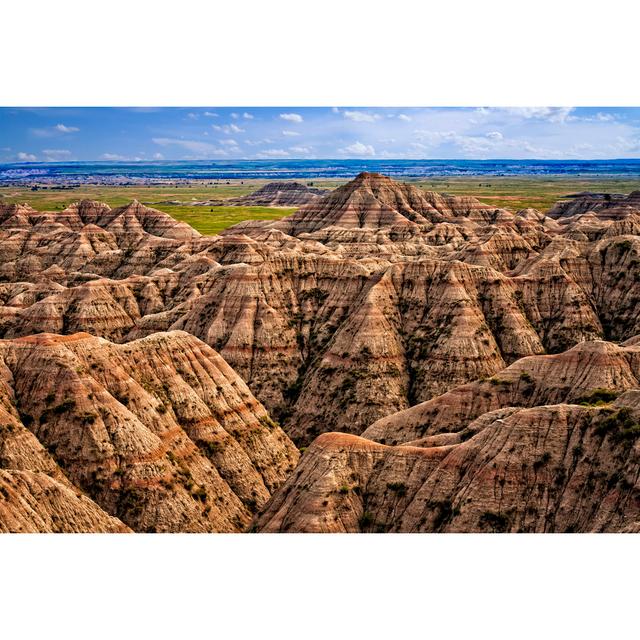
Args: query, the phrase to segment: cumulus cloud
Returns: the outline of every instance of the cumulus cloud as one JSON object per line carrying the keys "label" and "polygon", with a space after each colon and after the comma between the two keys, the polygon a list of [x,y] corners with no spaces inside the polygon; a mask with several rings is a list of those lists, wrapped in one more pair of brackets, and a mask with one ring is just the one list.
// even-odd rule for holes
{"label": "cumulus cloud", "polygon": [[487,138],[498,141],[503,140],[503,134],[497,131],[491,131],[486,134]]}
{"label": "cumulus cloud", "polygon": [[357,122],[367,122],[372,123],[381,118],[382,117],[378,114],[359,111],[351,111],[347,110],[343,112],[343,116],[347,119]]}
{"label": "cumulus cloud", "polygon": [[163,154],[158,152],[153,155],[153,159],[156,160],[163,160],[164,158]]}
{"label": "cumulus cloud", "polygon": [[219,141],[220,143],[226,146],[238,146],[238,143],[233,139],[223,139]]}
{"label": "cumulus cloud", "polygon": [[57,124],[55,127],[56,130],[62,133],[71,133],[78,132],[80,129],[77,127],[71,126],[67,126],[63,124]]}
{"label": "cumulus cloud", "polygon": [[279,117],[283,120],[296,123],[300,123],[303,122],[303,118],[300,114],[294,113],[281,113]]}
{"label": "cumulus cloud", "polygon": [[411,118],[405,114],[400,114],[396,117],[401,120],[406,122],[410,122],[411,120]]}
{"label": "cumulus cloud", "polygon": [[346,147],[338,150],[340,153],[350,155],[348,154],[352,154],[358,156],[371,156],[375,155],[375,150],[373,146],[361,143],[360,141],[356,141],[356,142]]}
{"label": "cumulus cloud", "polygon": [[217,131],[220,131],[226,134],[237,133],[243,133],[245,130],[233,123],[229,125],[212,125],[212,128]]}
{"label": "cumulus cloud", "polygon": [[17,157],[19,161],[28,162],[32,162],[37,160],[37,157],[33,154],[25,152],[18,152]]}
{"label": "cumulus cloud", "polygon": [[[518,116],[525,119],[532,119],[545,120],[554,123],[563,123],[570,119],[574,108],[572,107],[514,107],[503,109],[508,113]],[[489,111],[500,111],[500,109],[495,110],[486,110]]]}
{"label": "cumulus cloud", "polygon": [[246,119],[254,119],[254,116],[251,114],[247,112],[244,112],[243,114],[243,118]]}
{"label": "cumulus cloud", "polygon": [[292,137],[296,137],[302,135],[298,132],[289,130],[282,130],[282,135],[285,136]]}
{"label": "cumulus cloud", "polygon": [[202,114],[206,117],[219,117],[219,114],[218,114],[214,112],[206,111]]}

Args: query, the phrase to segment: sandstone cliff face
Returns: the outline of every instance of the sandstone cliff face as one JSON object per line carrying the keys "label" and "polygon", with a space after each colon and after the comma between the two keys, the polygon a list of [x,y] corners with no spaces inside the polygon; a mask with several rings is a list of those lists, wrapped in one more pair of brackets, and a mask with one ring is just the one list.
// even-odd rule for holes
{"label": "sandstone cliff face", "polygon": [[[240,531],[295,465],[298,451],[231,368],[211,348],[188,334],[174,331],[119,345],[83,333],[66,336],[43,334],[0,343],[2,408],[10,422],[0,433],[0,466],[8,472],[5,499],[9,504],[4,526],[11,530],[67,530],[76,512],[83,516],[78,526],[93,530],[114,529],[144,531]],[[57,504],[71,515],[55,525],[46,516],[49,507],[27,510],[19,497],[43,493],[51,494],[51,509]]]}

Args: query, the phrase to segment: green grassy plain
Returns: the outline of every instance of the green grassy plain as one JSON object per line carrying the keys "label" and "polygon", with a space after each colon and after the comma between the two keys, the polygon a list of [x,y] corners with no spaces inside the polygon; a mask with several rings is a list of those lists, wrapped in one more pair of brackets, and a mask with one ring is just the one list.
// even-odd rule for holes
{"label": "green grassy plain", "polygon": [[[209,206],[196,207],[173,203],[238,197],[252,192],[265,184],[265,180],[245,180],[226,183],[205,182],[175,185],[113,186],[82,186],[61,190],[47,188],[34,191],[26,187],[0,187],[0,202],[26,202],[38,210],[61,210],[73,202],[85,198],[103,201],[113,207],[125,204],[134,199],[165,212],[177,219],[188,223],[203,234],[213,235],[234,224],[248,219],[271,220],[281,218],[293,212],[293,208]],[[421,188],[458,195],[472,195],[489,204],[513,210],[531,207],[545,211],[563,196],[583,191],[626,193],[640,188],[640,180],[612,177],[507,177],[463,177],[429,178],[409,181]],[[314,186],[332,189],[347,181],[315,179]]]}
{"label": "green grassy plain", "polygon": [[172,216],[176,219],[187,223],[204,235],[214,235],[227,228],[245,220],[273,220],[281,218],[294,212],[297,208],[253,207],[225,206],[203,207],[169,206],[165,205],[156,207]]}
{"label": "green grassy plain", "polygon": [[515,211],[530,207],[543,211],[547,210],[564,196],[585,191],[617,193],[627,193],[640,188],[640,180],[614,177],[558,177],[554,176],[544,177],[495,177],[480,176],[470,177],[433,178],[415,181],[415,184],[423,189],[449,193],[455,195],[471,195],[486,203]]}

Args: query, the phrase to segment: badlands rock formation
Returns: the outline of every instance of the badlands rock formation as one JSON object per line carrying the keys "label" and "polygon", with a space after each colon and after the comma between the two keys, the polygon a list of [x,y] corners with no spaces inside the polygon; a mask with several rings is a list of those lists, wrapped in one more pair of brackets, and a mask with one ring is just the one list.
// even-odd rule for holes
{"label": "badlands rock formation", "polygon": [[[595,427],[617,408],[605,407],[589,412],[572,404],[600,388],[621,400],[639,386],[634,336],[640,335],[640,202],[637,195],[604,197],[584,196],[560,203],[548,214],[531,209],[515,212],[484,204],[473,198],[435,194],[376,174],[362,174],[353,181],[302,206],[295,214],[277,221],[248,221],[208,238],[163,213],[135,202],[115,210],[102,203],[84,201],[57,212],[38,212],[26,205],[0,206],[0,335],[10,353],[42,349],[76,351],[85,343],[123,359],[127,349],[140,349],[150,370],[159,356],[154,340],[187,341],[185,349],[228,364],[247,394],[231,404],[255,406],[253,423],[270,414],[299,446],[311,446],[302,458],[301,470],[314,456],[343,459],[343,449],[372,452],[372,460],[406,461],[407,474],[416,460],[433,460],[448,447],[466,447],[499,420],[513,420],[514,447],[525,423],[581,425],[592,415]],[[228,502],[211,506],[205,517],[178,482],[170,499],[160,498],[155,486],[132,506],[111,489],[114,463],[91,457],[98,480],[87,479],[86,461],[69,456],[38,465],[16,467],[20,472],[45,474],[51,482],[70,483],[84,497],[79,505],[66,495],[56,498],[70,513],[82,511],[88,528],[148,530],[240,530],[263,505],[295,465],[297,453],[279,429],[267,431],[278,443],[258,439],[249,454],[249,439],[230,434],[243,452],[233,468],[187,427],[192,423],[172,404],[157,422],[150,408],[133,416],[156,436],[179,427],[178,450],[190,440],[197,462],[177,464],[189,469],[195,486]],[[304,489],[291,476],[255,526],[272,530],[331,530],[325,524],[283,524],[278,511]],[[625,518],[592,515],[579,521],[558,520],[553,526],[514,519],[509,529],[543,530],[632,528]],[[432,530],[456,526],[418,525],[424,514],[410,525],[385,515],[363,529]],[[43,407],[25,411],[34,421],[23,427],[41,448],[51,445],[38,419]],[[14,517],[23,527],[50,528],[43,513],[29,520],[20,510]],[[633,433],[633,409],[621,404],[623,428]],[[33,338],[41,333],[69,336],[83,332],[95,338]],[[185,383],[199,395],[200,366]],[[618,456],[618,443],[613,441],[596,455]],[[212,415],[217,411],[213,396],[199,397]],[[37,483],[31,477],[14,486],[29,492]],[[475,512],[458,527],[479,528]],[[177,365],[171,348],[167,363],[170,379]],[[123,369],[145,390],[131,363]],[[370,520],[367,502],[357,519]],[[7,390],[10,398],[14,376],[11,368]],[[154,468],[143,477],[165,476]],[[558,430],[558,443],[571,437]],[[211,472],[222,479],[209,486]],[[163,424],[175,415],[176,427]],[[614,501],[613,511],[628,508]]]}
{"label": "badlands rock formation", "polygon": [[[389,447],[358,436],[334,433],[323,434],[307,449],[295,473],[276,494],[254,526],[257,531],[324,532],[573,532],[634,530],[640,520],[639,453],[640,420],[636,390],[633,397],[620,396],[620,405],[595,408],[564,404],[521,409],[513,408],[491,412],[469,424],[470,438],[463,441],[457,436],[442,436],[430,443]],[[634,402],[635,410],[626,405]]]}
{"label": "badlands rock formation", "polygon": [[621,531],[635,526],[640,518],[640,347],[634,340],[632,345],[620,347],[604,342],[583,343],[560,355],[525,357],[487,381],[468,384],[423,404],[378,421],[358,437],[340,433],[323,434],[314,441],[285,485],[279,490],[254,525],[257,530],[312,532],[401,531],[499,531],[541,532],[556,531]]}
{"label": "badlands rock formation", "polygon": [[0,432],[0,492],[0,520],[5,528],[17,531],[74,531],[74,518],[78,519],[77,530],[193,531],[243,531],[253,514],[293,469],[299,453],[236,374],[213,349],[188,334],[171,331],[121,345],[82,333],[62,336],[47,333],[0,343],[0,409],[4,423]]}
{"label": "badlands rock formation", "polygon": [[275,182],[269,183],[252,193],[242,197],[228,200],[223,204],[241,206],[261,206],[284,207],[297,207],[308,204],[317,200],[328,193],[328,190],[311,187],[295,181],[289,181],[287,182]]}

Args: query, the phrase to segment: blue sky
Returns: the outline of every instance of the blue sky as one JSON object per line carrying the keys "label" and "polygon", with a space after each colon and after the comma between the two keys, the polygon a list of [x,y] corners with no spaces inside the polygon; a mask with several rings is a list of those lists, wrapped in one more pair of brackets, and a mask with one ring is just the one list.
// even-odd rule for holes
{"label": "blue sky", "polygon": [[0,108],[0,162],[94,160],[211,160],[301,158],[360,158],[489,159],[493,158],[584,159],[640,157],[640,108],[575,108],[553,107],[511,108],[381,108],[347,107],[211,108]]}

